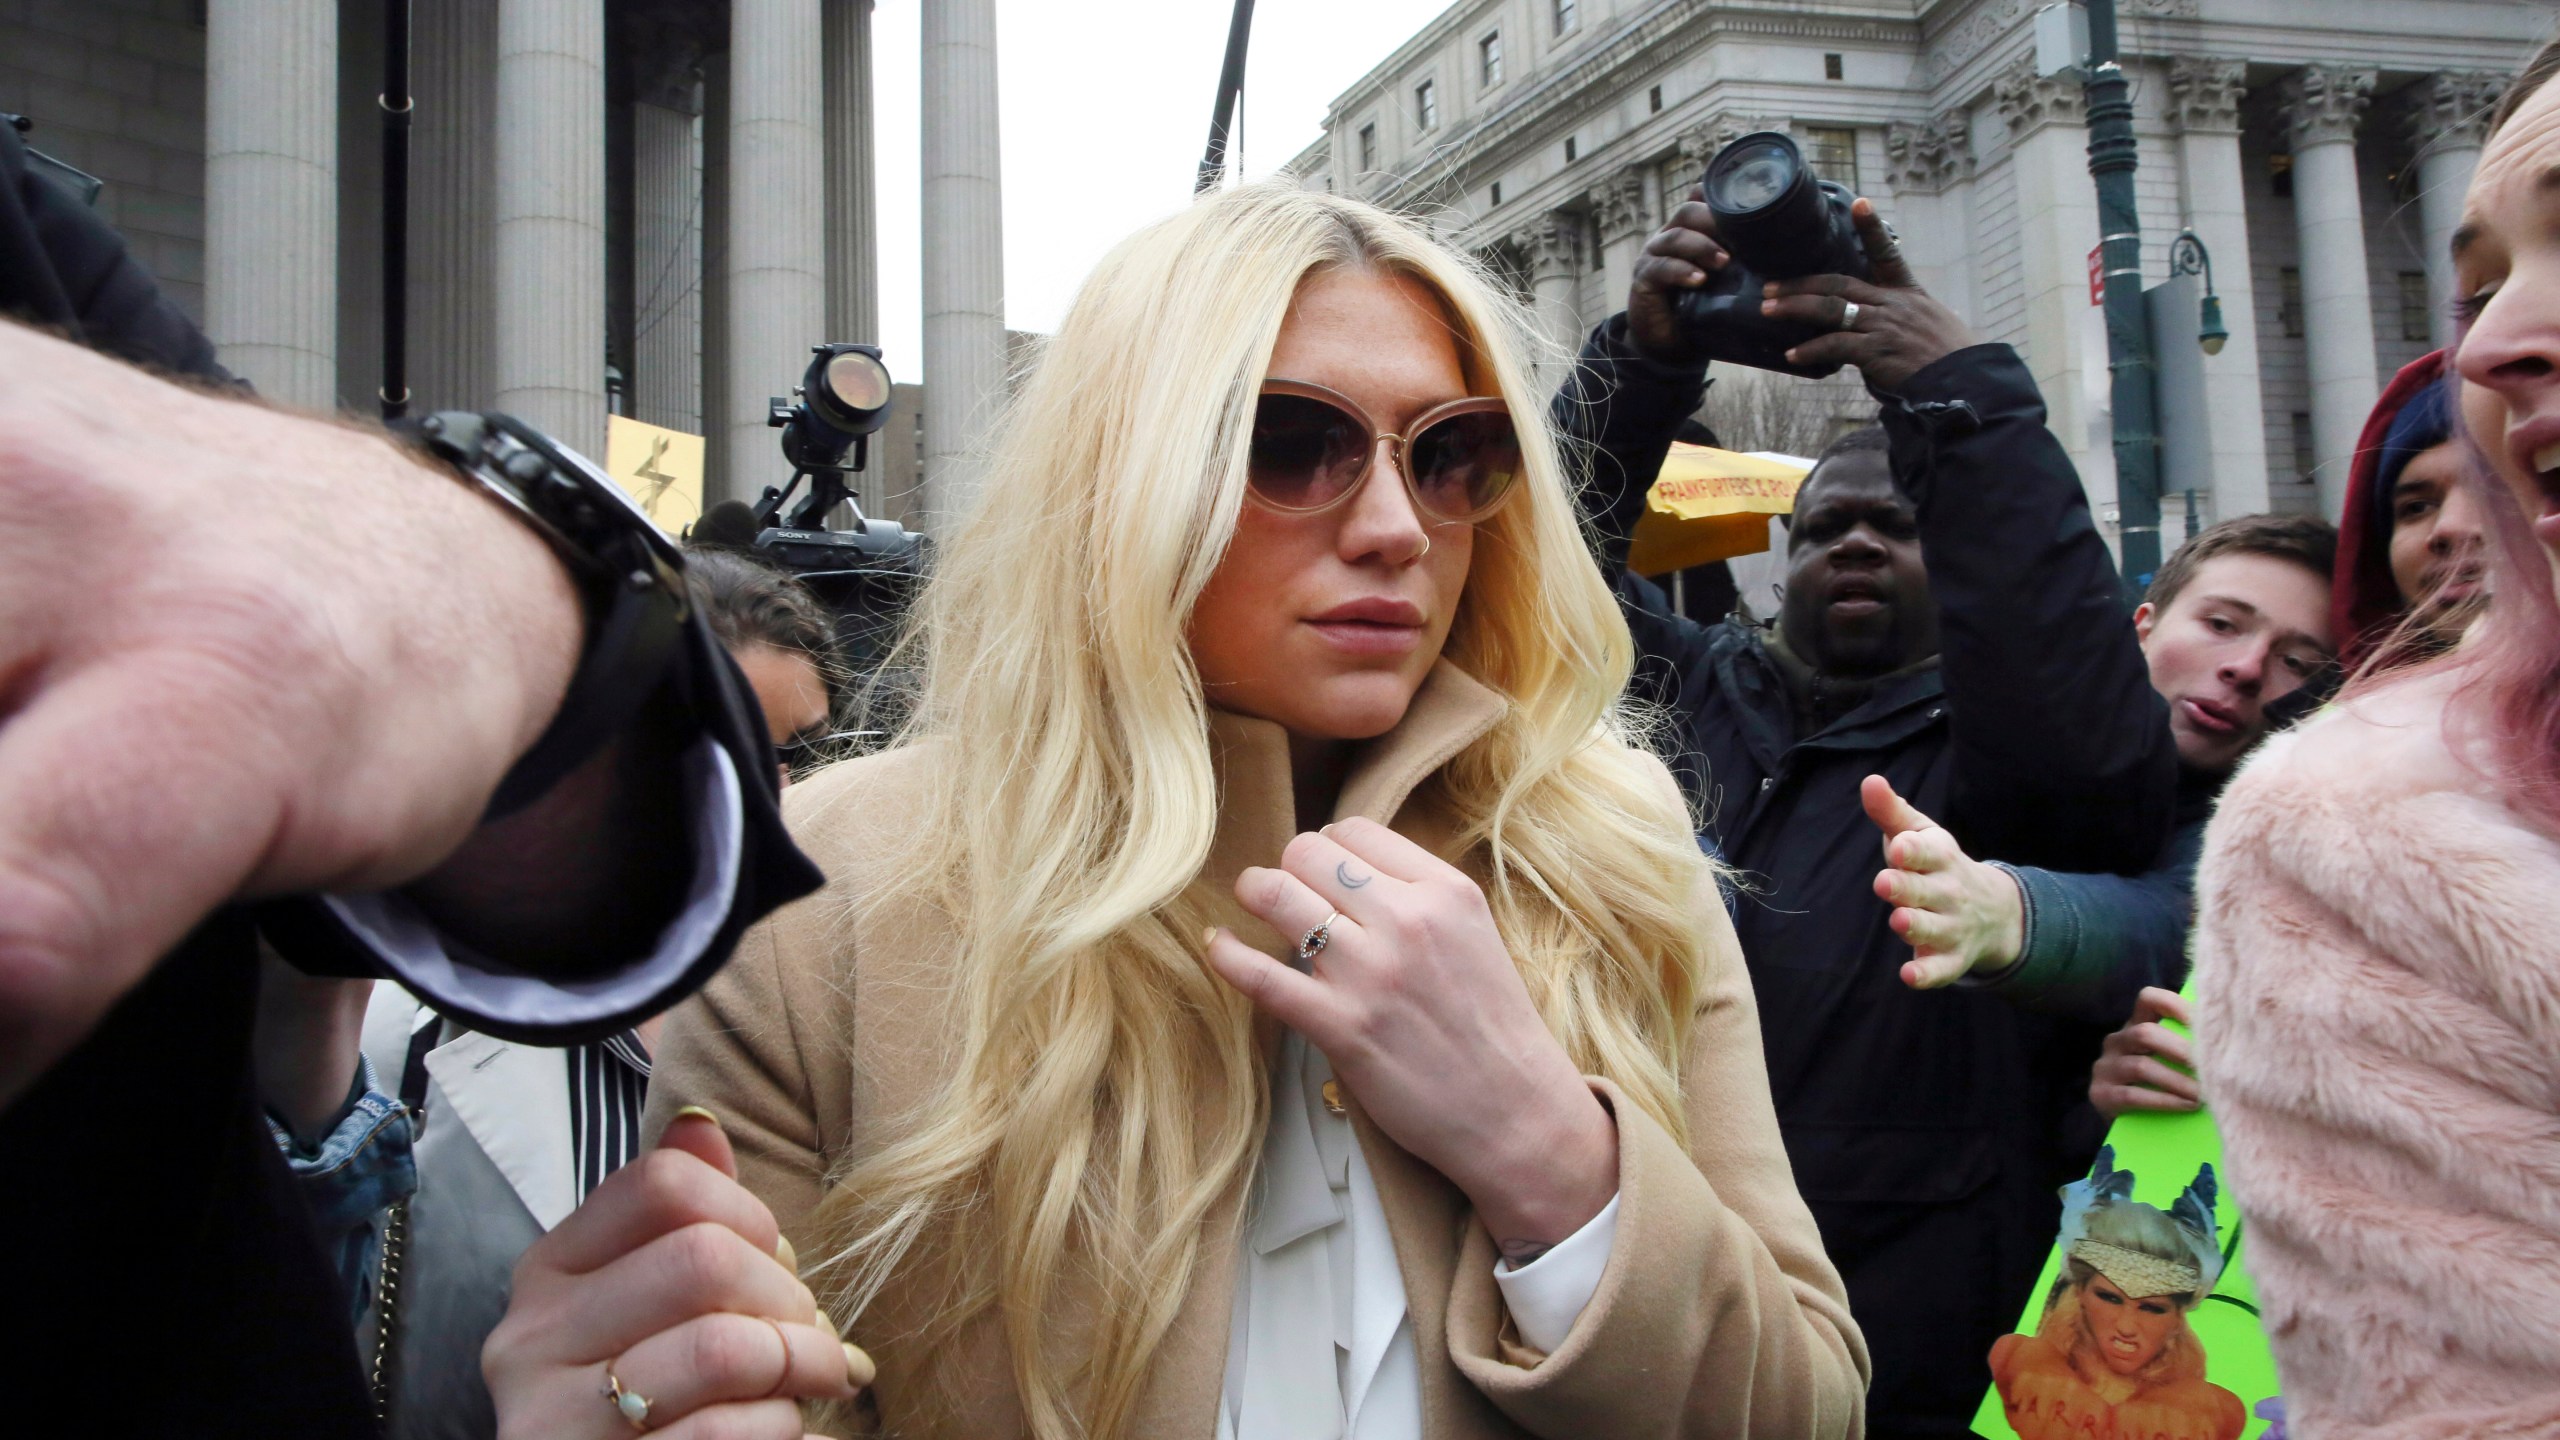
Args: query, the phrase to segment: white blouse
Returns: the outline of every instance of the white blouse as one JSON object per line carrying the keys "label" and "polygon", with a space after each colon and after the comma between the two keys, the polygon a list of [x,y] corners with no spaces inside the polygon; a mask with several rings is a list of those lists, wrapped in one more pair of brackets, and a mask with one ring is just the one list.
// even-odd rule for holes
{"label": "white blouse", "polygon": [[[1325,1057],[1294,1032],[1287,1032],[1274,1076],[1272,1111],[1246,1225],[1217,1440],[1417,1440],[1423,1434],[1418,1360],[1401,1273],[1377,1187],[1347,1117],[1332,1112],[1322,1093],[1332,1073]],[[1612,1247],[1618,1202],[1615,1196],[1595,1218],[1526,1267],[1497,1262],[1494,1277],[1524,1343],[1547,1353],[1559,1348],[1596,1290]]]}

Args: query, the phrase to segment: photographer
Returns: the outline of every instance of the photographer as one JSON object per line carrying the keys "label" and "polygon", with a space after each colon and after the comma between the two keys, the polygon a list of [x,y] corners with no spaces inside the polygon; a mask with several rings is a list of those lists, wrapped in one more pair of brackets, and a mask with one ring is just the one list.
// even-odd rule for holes
{"label": "photographer", "polygon": [[1658,588],[1623,572],[1628,539],[1677,425],[1699,407],[1713,336],[1683,322],[1679,298],[1732,263],[1701,193],[1647,243],[1625,311],[1594,331],[1554,411],[1559,428],[1589,445],[1588,504],[1639,650],[1638,685],[1684,723],[1682,777],[1705,820],[1704,841],[1750,878],[1736,920],[1760,1007],[1772,1088],[1793,1168],[1874,1350],[1868,1433],[1883,1436],[1963,1436],[1986,1383],[1988,1347],[2018,1311],[2056,1226],[2055,1188],[2087,1158],[2065,1153],[2059,1122],[2080,1093],[2098,1037],[1971,990],[1915,994],[1898,977],[1909,952],[1874,896],[1875,836],[1860,806],[1860,781],[1878,773],[1982,856],[2070,871],[2139,871],[2167,839],[2176,762],[2162,701],[2150,687],[2109,556],[2024,365],[2007,345],[1977,344],[1951,311],[1921,290],[1869,201],[1848,211],[1874,280],[1819,274],[1770,286],[1759,313],[1805,327],[1784,361],[1805,371],[1856,364],[1882,407],[1881,432],[1852,436],[1830,449],[1797,493],[1784,604],[1775,627],[1700,626],[1675,614]]}
{"label": "photographer", "polygon": [[[15,131],[0,133],[0,469],[0,866],[0,1232],[12,1237],[9,1378],[141,1433],[350,1436],[372,1432],[341,1291],[262,1115],[250,1052],[261,924],[296,963],[329,974],[392,973],[454,1011],[523,1039],[607,1034],[673,1002],[716,971],[745,925],[819,882],[780,828],[753,709],[702,623],[674,604],[652,610],[668,648],[638,653],[616,644],[621,582],[582,584],[616,543],[542,535],[453,469],[356,427],[288,415],[243,400],[203,339],[82,204],[32,170]],[[584,1272],[634,1265],[669,1243],[701,1262],[620,1314],[554,1311],[532,1321],[498,1409],[591,1390],[611,1358],[719,1308],[807,1327],[806,1295],[772,1260],[770,1218],[724,1174],[727,1147],[706,1142],[625,1182],[562,1259]],[[136,1308],[182,1313],[187,1328],[129,1359]],[[748,1388],[843,1396],[844,1374],[770,1373]],[[699,1405],[735,1394],[706,1368],[669,1387]],[[690,1219],[726,1229],[720,1246],[667,1229]],[[250,915],[241,902],[325,893]]]}

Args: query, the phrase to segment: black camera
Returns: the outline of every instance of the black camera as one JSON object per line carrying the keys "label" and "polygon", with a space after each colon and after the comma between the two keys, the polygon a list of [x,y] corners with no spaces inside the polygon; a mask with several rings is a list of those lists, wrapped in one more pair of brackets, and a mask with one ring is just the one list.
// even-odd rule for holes
{"label": "black camera", "polygon": [[1826,331],[1800,322],[1775,320],[1760,313],[1765,282],[1832,273],[1870,280],[1869,261],[1850,214],[1854,196],[1842,185],[1818,177],[1788,134],[1765,130],[1742,136],[1719,150],[1705,169],[1701,188],[1730,261],[1700,288],[1681,293],[1677,310],[1692,348],[1707,359],[1810,377],[1826,376],[1840,367],[1800,367],[1786,362],[1785,351]]}
{"label": "black camera", "polygon": [[[781,448],[795,471],[784,487],[767,486],[754,506],[753,552],[795,574],[836,615],[838,642],[849,665],[866,671],[883,656],[926,565],[925,537],[892,521],[864,517],[849,490],[846,478],[866,468],[869,438],[887,422],[892,400],[891,378],[875,345],[836,342],[813,346],[813,358],[791,398],[773,397],[767,424],[782,431]],[[834,529],[828,518],[841,508],[849,514],[850,526]],[[805,479],[809,487],[795,506],[789,504]]]}

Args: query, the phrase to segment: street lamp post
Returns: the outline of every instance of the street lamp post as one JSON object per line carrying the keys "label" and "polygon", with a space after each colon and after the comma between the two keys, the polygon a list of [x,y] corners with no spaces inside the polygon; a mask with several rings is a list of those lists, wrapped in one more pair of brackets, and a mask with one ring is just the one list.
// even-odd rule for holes
{"label": "street lamp post", "polygon": [[2228,333],[2223,322],[2219,299],[2213,283],[2210,256],[2204,244],[2192,229],[2182,230],[2171,245],[2169,270],[2170,276],[2199,275],[2205,288],[2201,302],[2198,339],[2202,352],[2209,356],[2219,354],[2227,341]]}
{"label": "street lamp post", "polygon": [[2104,312],[2108,346],[2122,573],[2129,597],[2137,600],[2160,563],[2159,460],[2152,342],[2142,293],[2140,229],[2135,187],[2137,149],[2129,84],[2119,64],[2115,0],[2087,0],[2090,51],[2084,77],[2089,163],[2098,196]]}

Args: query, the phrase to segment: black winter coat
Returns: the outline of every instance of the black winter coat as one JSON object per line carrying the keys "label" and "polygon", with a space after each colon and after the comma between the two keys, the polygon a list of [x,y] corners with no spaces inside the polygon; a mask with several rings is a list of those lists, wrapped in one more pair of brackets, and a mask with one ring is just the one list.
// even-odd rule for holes
{"label": "black winter coat", "polygon": [[1757,629],[1733,620],[1708,628],[1674,614],[1659,588],[1622,572],[1625,543],[1676,426],[1701,400],[1704,370],[1656,365],[1629,348],[1621,314],[1593,333],[1555,418],[1588,462],[1587,498],[1638,649],[1637,689],[1685,722],[1676,766],[1702,816],[1703,838],[1744,876],[1736,926],[1757,993],[1773,1097],[1800,1189],[1815,1214],[1873,1352],[1871,1435],[1963,1435],[1988,1381],[1987,1350],[2016,1320],[2058,1224],[2057,1188],[2087,1163],[2066,1142],[2062,1117],[2080,1099],[2101,1032],[2023,1012],[1995,994],[1957,989],[1913,993],[1897,975],[1908,954],[1871,887],[1882,862],[1879,834],[1860,809],[1859,781],[1874,772],[1957,835],[1974,856],[2071,871],[2140,871],[2158,854],[2171,826],[2177,769],[2164,704],[2150,685],[2110,558],[2025,367],[2007,345],[1973,346],[1930,365],[1882,403],[1894,476],[1914,504],[1942,633],[1941,663],[1889,678],[1860,706],[1816,734],[1799,735],[1785,685]]}

